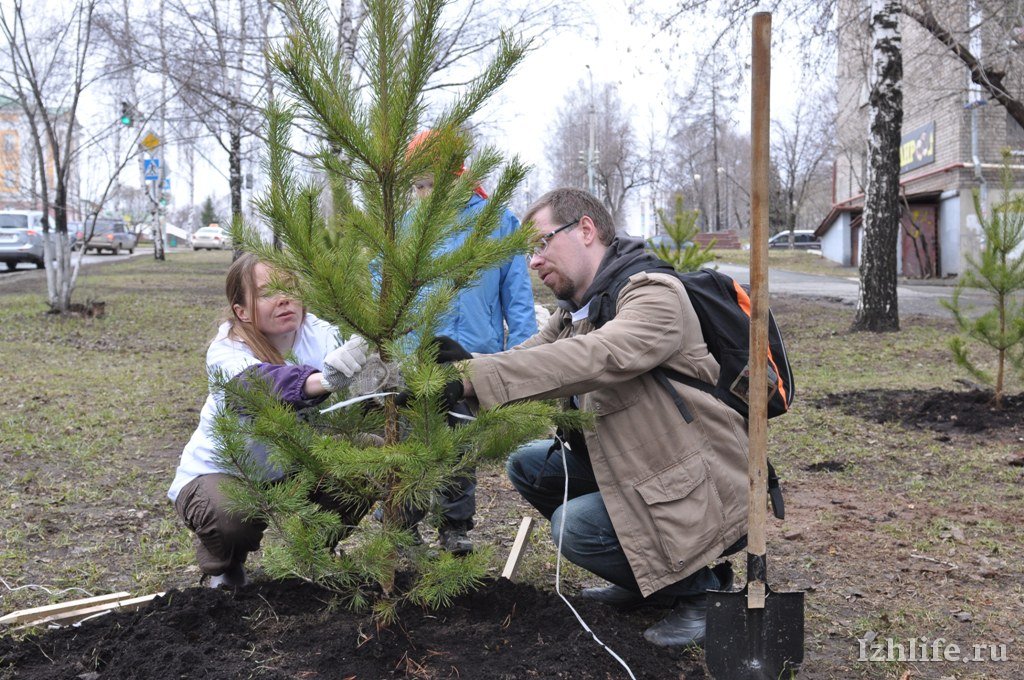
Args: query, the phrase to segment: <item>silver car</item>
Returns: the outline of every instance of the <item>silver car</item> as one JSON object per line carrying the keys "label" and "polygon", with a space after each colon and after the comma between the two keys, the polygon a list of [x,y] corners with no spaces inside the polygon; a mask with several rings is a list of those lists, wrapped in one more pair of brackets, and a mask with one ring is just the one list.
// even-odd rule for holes
{"label": "silver car", "polygon": [[91,238],[84,245],[86,252],[92,250],[98,253],[109,252],[115,255],[119,255],[122,249],[127,250],[130,254],[133,253],[138,241],[138,235],[128,231],[124,223],[114,220],[100,219],[95,222]]}
{"label": "silver car", "polygon": [[44,250],[42,224],[42,211],[5,211],[0,213],[0,262],[5,263],[8,270],[14,270],[21,261],[35,264],[37,268],[44,268]]}

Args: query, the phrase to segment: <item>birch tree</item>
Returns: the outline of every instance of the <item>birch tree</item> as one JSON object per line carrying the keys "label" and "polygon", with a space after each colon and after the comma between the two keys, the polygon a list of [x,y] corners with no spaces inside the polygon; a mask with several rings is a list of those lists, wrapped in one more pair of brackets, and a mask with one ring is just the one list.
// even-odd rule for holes
{"label": "birch tree", "polygon": [[43,215],[44,260],[46,264],[47,300],[53,310],[63,313],[68,311],[74,284],[68,227],[69,202],[76,179],[72,172],[81,142],[81,132],[77,118],[80,98],[91,81],[90,65],[96,51],[92,43],[96,0],[85,0],[72,6],[66,23],[44,29],[27,24],[22,0],[15,0],[12,5],[0,6],[0,31],[3,35],[6,61],[0,74],[0,82],[21,108],[38,185],[33,187]]}
{"label": "birch tree", "polygon": [[864,233],[863,257],[860,268],[860,283],[857,309],[853,325],[854,330],[881,332],[899,330],[898,300],[896,287],[897,249],[901,215],[899,196],[899,151],[902,123],[902,60],[900,22],[902,0],[871,0],[869,21],[872,39],[872,58],[869,76],[869,115],[867,180],[863,215]]}

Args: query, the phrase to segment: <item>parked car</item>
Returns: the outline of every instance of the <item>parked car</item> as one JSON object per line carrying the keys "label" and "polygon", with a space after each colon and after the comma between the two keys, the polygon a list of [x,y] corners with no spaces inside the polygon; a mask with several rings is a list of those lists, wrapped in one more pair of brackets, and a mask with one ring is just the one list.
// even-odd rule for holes
{"label": "parked car", "polygon": [[232,244],[230,234],[222,228],[213,226],[209,226],[198,229],[192,236],[192,247],[195,252],[201,249],[232,249]]}
{"label": "parked car", "polygon": [[[653,248],[655,247],[664,246],[674,250],[675,246],[675,240],[668,234],[661,233],[663,234],[657,234],[647,239],[646,239],[648,246]],[[691,241],[686,241],[681,245],[684,250],[691,247],[695,244]]]}
{"label": "parked car", "polygon": [[92,235],[85,244],[86,252],[92,250],[98,253],[106,251],[118,255],[123,248],[132,254],[138,242],[138,235],[128,231],[124,223],[118,221],[101,219],[96,221]]}
{"label": "parked car", "polygon": [[72,251],[76,251],[82,247],[83,243],[83,224],[80,222],[69,221],[67,227],[68,241]]}
{"label": "parked car", "polygon": [[33,263],[38,268],[44,268],[44,250],[41,211],[2,211],[0,215],[0,262],[4,262],[8,270],[14,270],[19,262]]}
{"label": "parked car", "polygon": [[[821,249],[821,244],[820,240],[815,236],[813,230],[794,230],[792,247],[796,249]],[[783,231],[769,238],[768,244],[770,248],[790,248],[789,238],[790,231]]]}

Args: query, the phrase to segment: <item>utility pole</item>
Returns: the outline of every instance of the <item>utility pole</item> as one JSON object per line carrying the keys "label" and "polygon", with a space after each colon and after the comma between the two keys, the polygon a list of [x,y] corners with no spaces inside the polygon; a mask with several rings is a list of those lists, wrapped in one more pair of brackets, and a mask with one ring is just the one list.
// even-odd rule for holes
{"label": "utility pole", "polygon": [[[712,173],[714,196],[714,224],[713,231],[720,231],[721,227],[720,192],[720,186],[719,177],[721,169],[719,166],[718,129],[717,102],[717,83],[712,83],[711,89],[712,99],[712,151],[713,169]],[[716,68],[714,75],[717,76],[717,55],[715,61]]]}
{"label": "utility pole", "polygon": [[162,157],[160,166],[159,179],[155,185],[154,196],[155,207],[154,236],[155,249],[154,254],[155,258],[162,261],[166,259],[165,255],[164,226],[164,208],[162,198],[167,169],[165,124],[166,120],[166,104],[167,56],[165,41],[165,5],[164,0],[160,0],[159,7],[159,34],[161,62],[160,130],[159,134],[162,146]]}
{"label": "utility pole", "polygon": [[587,168],[588,190],[591,194],[596,196],[594,172],[596,110],[595,109],[593,90],[593,76],[591,68],[588,63],[586,66],[588,72],[590,84],[590,99],[588,117],[589,138],[587,156]]}

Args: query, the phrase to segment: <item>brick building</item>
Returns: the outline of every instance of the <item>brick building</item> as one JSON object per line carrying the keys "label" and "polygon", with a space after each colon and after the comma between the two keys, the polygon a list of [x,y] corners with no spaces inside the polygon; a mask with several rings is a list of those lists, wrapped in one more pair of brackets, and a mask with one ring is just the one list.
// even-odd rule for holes
{"label": "brick building", "polygon": [[[1009,149],[1014,156],[1015,171],[1024,179],[1024,131],[1005,111],[970,82],[968,70],[957,57],[915,21],[902,15],[904,80],[904,114],[901,150],[901,192],[905,201],[898,253],[900,274],[910,278],[956,276],[966,268],[965,255],[980,249],[980,231],[972,195],[977,191],[985,214],[1001,200],[1002,150]],[[848,265],[859,266],[862,231],[861,222],[867,161],[865,137],[868,129],[868,66],[870,59],[870,40],[865,0],[841,1],[838,64],[837,156],[833,172],[833,207],[817,229],[824,257]],[[967,26],[978,24],[980,15],[971,16],[966,0],[953,0],[943,7],[934,7],[939,19],[973,53],[987,60],[997,57],[1009,65],[1007,83],[1017,93],[1024,92],[1019,77],[1022,65],[1015,74],[1013,61],[1024,46],[1008,39],[1001,28],[981,22],[983,29],[968,33]],[[861,14],[851,21],[854,8]]]}
{"label": "brick building", "polygon": [[[28,121],[19,103],[15,100],[0,96],[0,210],[39,210],[43,207],[40,198],[41,187],[39,167],[35,145]],[[69,172],[68,183],[68,219],[76,219],[78,214],[78,191],[79,183],[77,162],[73,161]],[[52,198],[55,183],[55,168],[49,144],[44,144],[43,153],[46,171],[47,185]],[[67,116],[58,117],[58,124],[66,124]],[[77,136],[73,143],[77,143]]]}

